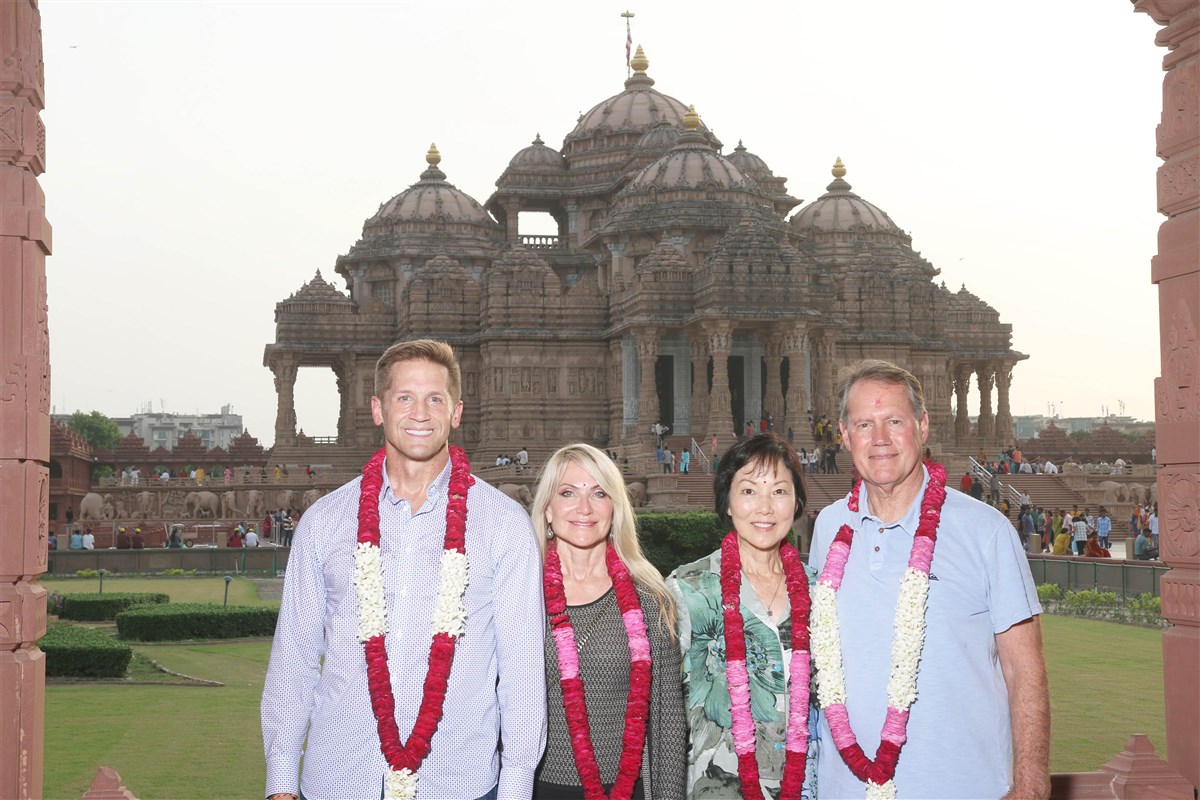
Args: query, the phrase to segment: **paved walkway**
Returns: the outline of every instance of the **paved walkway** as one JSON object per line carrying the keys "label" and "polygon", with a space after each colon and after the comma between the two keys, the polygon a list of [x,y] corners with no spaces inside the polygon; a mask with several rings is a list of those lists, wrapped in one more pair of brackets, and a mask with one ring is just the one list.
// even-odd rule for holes
{"label": "paved walkway", "polygon": [[281,600],[284,580],[282,577],[272,578],[248,577],[254,584],[261,600],[273,600],[277,601]]}

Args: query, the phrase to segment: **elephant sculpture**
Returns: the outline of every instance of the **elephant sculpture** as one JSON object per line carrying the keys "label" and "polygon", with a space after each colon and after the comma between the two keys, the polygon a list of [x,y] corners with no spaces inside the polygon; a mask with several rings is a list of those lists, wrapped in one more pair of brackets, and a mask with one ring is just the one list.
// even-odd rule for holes
{"label": "elephant sculpture", "polygon": [[142,491],[136,495],[136,513],[139,518],[144,519],[149,519],[155,515],[155,496],[152,492],[146,491]]}
{"label": "elephant sculpture", "polygon": [[247,490],[247,497],[246,516],[251,519],[258,519],[264,517],[266,512],[265,499],[264,491],[258,490]]}
{"label": "elephant sculpture", "polygon": [[1095,488],[1103,490],[1103,493],[1101,502],[1108,507],[1123,501],[1124,491],[1122,485],[1118,482],[1110,480],[1099,482]]}
{"label": "elephant sculpture", "polygon": [[185,516],[193,519],[206,518],[217,518],[219,507],[219,497],[214,493],[209,491],[189,492],[185,499]]}
{"label": "elephant sculpture", "polygon": [[626,488],[632,507],[639,508],[646,506],[648,499],[648,492],[645,484],[641,482],[630,482]]}
{"label": "elephant sculpture", "polygon": [[497,486],[500,491],[520,504],[528,510],[532,503],[532,495],[529,486],[509,483],[504,483]]}
{"label": "elephant sculpture", "polygon": [[97,493],[88,493],[81,500],[80,506],[79,521],[100,521],[113,518],[104,516],[104,511],[106,503],[111,507],[112,496],[109,494],[103,496]]}
{"label": "elephant sculpture", "polygon": [[221,494],[221,518],[232,518],[242,516],[238,509],[236,499],[236,493],[233,491],[226,491]]}
{"label": "elephant sculpture", "polygon": [[277,499],[271,508],[282,508],[286,509],[295,507],[297,494],[294,490],[280,490],[275,495]]}
{"label": "elephant sculpture", "polygon": [[309,489],[303,493],[301,504],[301,512],[305,511],[315,503],[322,495],[321,489]]}

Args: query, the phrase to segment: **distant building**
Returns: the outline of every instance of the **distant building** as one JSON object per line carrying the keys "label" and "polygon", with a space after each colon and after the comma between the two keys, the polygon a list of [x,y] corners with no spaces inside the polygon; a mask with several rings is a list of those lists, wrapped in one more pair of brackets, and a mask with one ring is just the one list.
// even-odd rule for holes
{"label": "distant building", "polygon": [[1077,431],[1088,432],[1107,426],[1120,433],[1142,435],[1154,429],[1154,421],[1143,421],[1127,416],[1087,417],[1052,417],[1044,415],[1020,415],[1013,418],[1016,439],[1034,438],[1051,423],[1069,434]]}
{"label": "distant building", "polygon": [[[133,433],[142,439],[150,449],[161,448],[168,451],[173,450],[177,442],[189,431],[200,440],[205,450],[219,447],[228,450],[234,440],[244,432],[242,415],[231,413],[232,405],[223,405],[219,414],[137,413],[127,417],[112,419],[119,427],[122,439]],[[66,424],[70,415],[53,415],[54,420]]]}

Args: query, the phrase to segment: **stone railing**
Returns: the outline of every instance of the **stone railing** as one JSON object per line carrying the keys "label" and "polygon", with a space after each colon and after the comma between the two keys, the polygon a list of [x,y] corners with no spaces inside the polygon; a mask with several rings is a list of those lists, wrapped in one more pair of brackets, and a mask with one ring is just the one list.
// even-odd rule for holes
{"label": "stone railing", "polygon": [[536,250],[542,250],[561,249],[565,247],[565,238],[555,235],[518,235],[518,243],[527,249]]}

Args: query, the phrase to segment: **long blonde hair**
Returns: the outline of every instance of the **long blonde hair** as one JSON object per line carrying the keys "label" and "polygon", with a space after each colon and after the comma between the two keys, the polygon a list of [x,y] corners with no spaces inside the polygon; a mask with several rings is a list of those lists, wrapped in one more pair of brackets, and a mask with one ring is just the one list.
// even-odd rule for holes
{"label": "long blonde hair", "polygon": [[644,556],[638,540],[633,510],[622,475],[609,457],[593,446],[583,443],[573,443],[560,448],[547,460],[535,491],[530,513],[543,559],[548,545],[549,526],[546,519],[546,512],[568,465],[574,463],[585,469],[612,500],[613,516],[610,532],[610,541],[636,584],[656,597],[659,604],[661,626],[674,637],[675,617],[674,601],[661,574]]}

